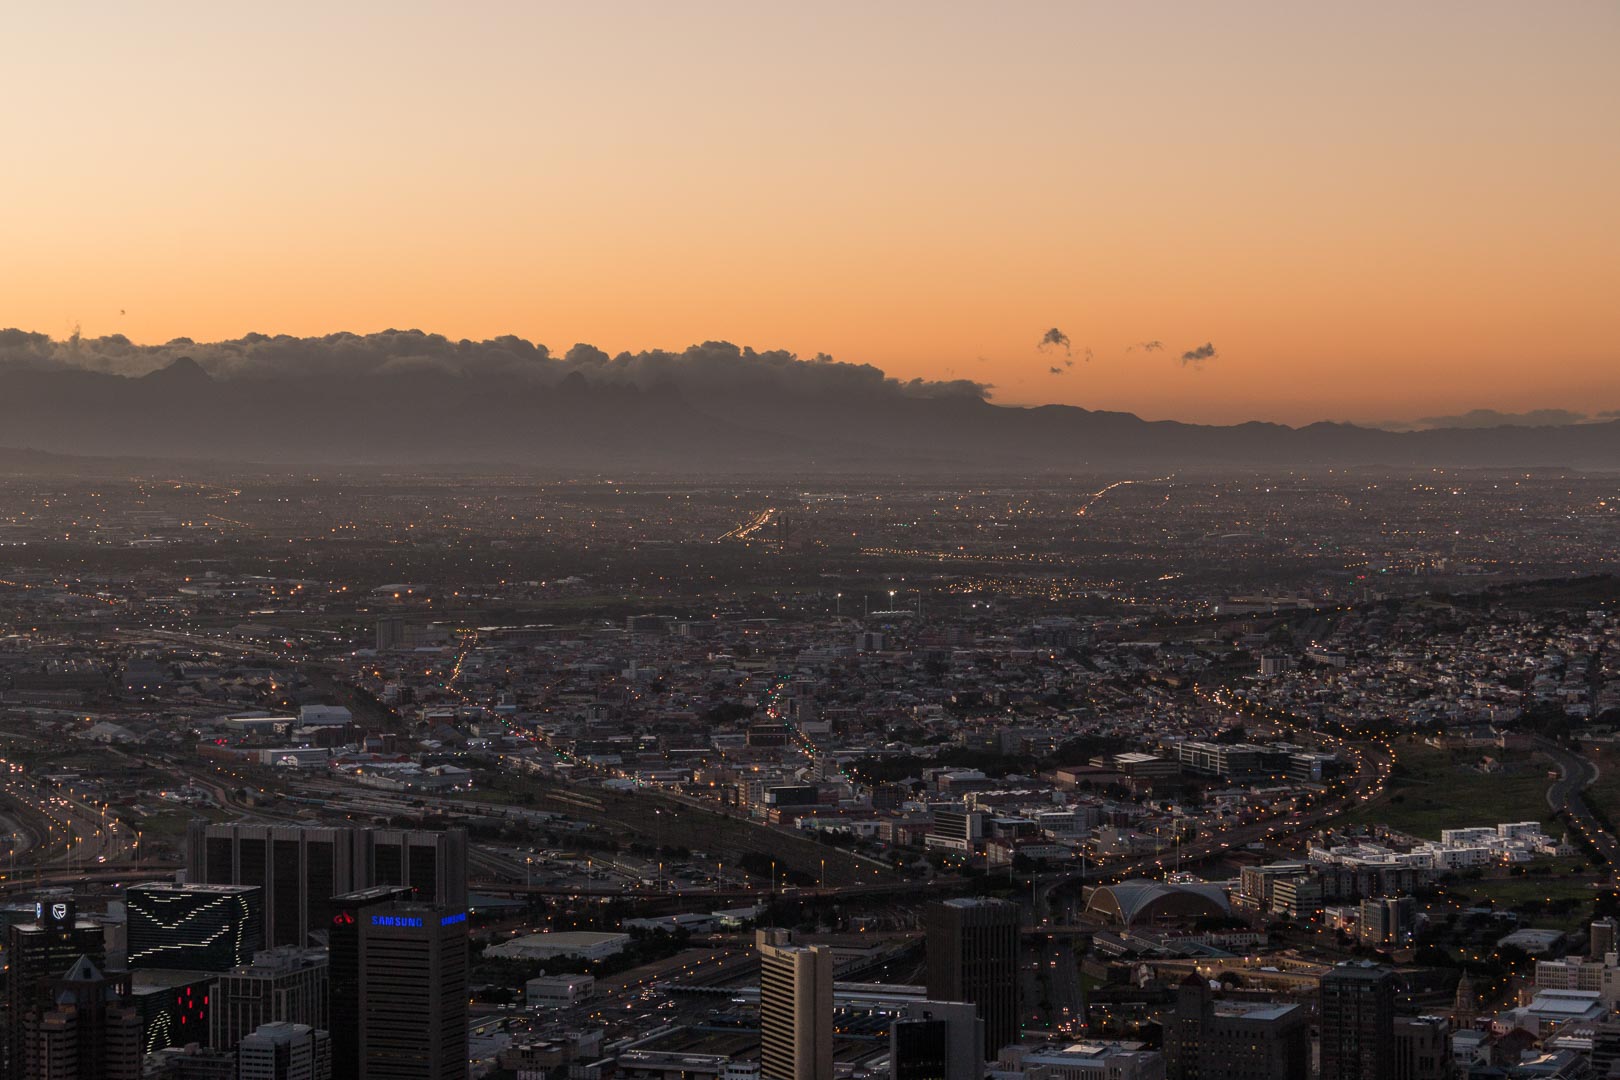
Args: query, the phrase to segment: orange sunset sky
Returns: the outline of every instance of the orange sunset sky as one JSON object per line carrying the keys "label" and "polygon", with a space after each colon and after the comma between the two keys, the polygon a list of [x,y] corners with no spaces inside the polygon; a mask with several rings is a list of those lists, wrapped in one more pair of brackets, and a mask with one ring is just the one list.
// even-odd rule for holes
{"label": "orange sunset sky", "polygon": [[[1620,3],[775,3],[15,4],[0,15],[7,59],[0,66],[0,324],[57,335],[122,333],[137,342],[415,327],[459,338],[515,333],[561,350],[580,340],[614,352],[718,340],[874,363],[895,376],[986,380],[1000,403],[1059,402],[1195,420],[1390,420],[1478,409],[1620,410]],[[1075,365],[1035,346],[1050,326],[1072,337]],[[1178,355],[1208,341],[1218,356],[1184,367]],[[1162,352],[1125,349],[1155,338]]]}

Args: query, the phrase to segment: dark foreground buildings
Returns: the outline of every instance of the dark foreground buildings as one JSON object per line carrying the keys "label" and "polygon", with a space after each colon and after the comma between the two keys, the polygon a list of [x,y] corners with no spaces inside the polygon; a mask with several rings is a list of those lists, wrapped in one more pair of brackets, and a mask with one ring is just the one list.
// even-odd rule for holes
{"label": "dark foreground buildings", "polygon": [[79,918],[75,902],[66,900],[37,904],[33,921],[15,923],[9,928],[6,979],[6,1052],[12,1075],[24,1076],[18,1067],[25,1054],[25,1022],[31,1011],[49,1005],[51,981],[61,978],[83,956],[99,970],[106,961],[104,929],[100,922]]}
{"label": "dark foreground buildings", "polygon": [[1018,1007],[1018,968],[1020,952],[1020,908],[1002,899],[960,898],[930,904],[925,913],[926,989],[930,1000],[972,1002],[984,1023],[984,1048],[992,1056],[1002,1047],[1019,1038]]}
{"label": "dark foreground buildings", "polygon": [[105,973],[87,956],[82,956],[61,974],[46,981],[45,994],[22,1010],[18,1025],[20,1038],[7,1074],[23,1080],[140,1080],[142,1066],[141,1019],[131,1000],[130,976],[126,973]]}
{"label": "dark foreground buildings", "polygon": [[1392,971],[1369,964],[1340,964],[1324,975],[1320,982],[1320,1080],[1393,1080],[1395,1073],[1395,1013],[1397,982]]}
{"label": "dark foreground buildings", "polygon": [[203,883],[259,886],[264,894],[264,940],[268,946],[306,946],[311,932],[325,929],[333,914],[329,898],[378,885],[411,886],[416,901],[464,909],[467,901],[466,878],[467,838],[464,830],[425,831],[324,826],[278,826],[247,824],[212,824],[199,821],[192,824],[187,836],[188,865],[192,880]]}
{"label": "dark foreground buildings", "polygon": [[1292,1004],[1217,1002],[1207,982],[1197,974],[1189,976],[1177,990],[1174,1010],[1163,1027],[1168,1080],[1279,1080],[1308,1077],[1310,1064],[1310,1023],[1306,1007]]}
{"label": "dark foreground buildings", "polygon": [[401,900],[409,892],[399,887],[378,887],[332,898],[333,912],[330,933],[331,1058],[333,1075],[364,1080],[464,1080],[467,1060],[467,988],[469,953],[466,910]]}

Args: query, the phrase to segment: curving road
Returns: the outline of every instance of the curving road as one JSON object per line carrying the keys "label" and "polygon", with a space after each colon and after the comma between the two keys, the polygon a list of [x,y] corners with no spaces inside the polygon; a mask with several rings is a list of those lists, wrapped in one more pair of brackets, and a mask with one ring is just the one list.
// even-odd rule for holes
{"label": "curving road", "polygon": [[1599,778],[1599,769],[1595,763],[1553,742],[1537,739],[1536,747],[1553,760],[1560,770],[1560,778],[1549,787],[1546,798],[1549,808],[1555,812],[1567,811],[1576,828],[1580,830],[1613,868],[1620,868],[1620,841],[1602,825],[1592,813],[1584,795],[1585,790]]}

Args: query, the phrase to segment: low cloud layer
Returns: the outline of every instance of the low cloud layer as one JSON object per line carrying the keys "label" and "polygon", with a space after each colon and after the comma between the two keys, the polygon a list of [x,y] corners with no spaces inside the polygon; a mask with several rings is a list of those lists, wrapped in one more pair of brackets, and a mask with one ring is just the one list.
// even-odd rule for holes
{"label": "low cloud layer", "polygon": [[308,338],[251,334],[237,340],[203,343],[182,338],[157,346],[136,345],[121,335],[61,340],[17,329],[0,329],[0,369],[48,371],[75,369],[139,377],[187,358],[217,380],[259,380],[377,378],[425,375],[549,386],[575,374],[591,382],[708,394],[753,390],[824,396],[958,398],[988,399],[991,386],[974,380],[898,380],[871,365],[837,361],[823,353],[807,360],[784,350],[759,351],[725,342],[706,342],[678,352],[655,350],[612,355],[589,344],[577,344],[558,357],[543,345],[510,335],[477,342],[413,330],[391,330],[373,334],[340,333]]}
{"label": "low cloud layer", "polygon": [[1492,409],[1475,409],[1461,414],[1433,416],[1401,421],[1388,421],[1365,425],[1392,431],[1413,431],[1446,428],[1478,429],[1498,427],[1561,427],[1620,417],[1620,410],[1605,411],[1592,415],[1559,408],[1547,408],[1516,413],[1504,412]]}

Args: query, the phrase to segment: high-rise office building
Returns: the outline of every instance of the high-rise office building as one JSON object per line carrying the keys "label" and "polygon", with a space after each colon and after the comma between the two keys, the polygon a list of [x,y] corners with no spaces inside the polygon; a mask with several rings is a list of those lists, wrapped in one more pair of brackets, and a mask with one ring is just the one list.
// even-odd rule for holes
{"label": "high-rise office building", "polygon": [[256,1028],[273,1023],[290,1023],[324,1031],[329,1030],[328,955],[326,950],[286,948],[258,952],[251,962],[221,974],[215,985],[213,1007],[209,1015],[211,1046],[231,1049]]}
{"label": "high-rise office building", "polygon": [[411,889],[401,886],[382,886],[331,897],[330,906],[333,912],[328,929],[328,984],[331,1044],[334,1073],[339,1076],[359,1076],[361,1056],[359,1027],[361,1022],[361,930],[370,911],[410,899]]}
{"label": "high-rise office building", "polygon": [[19,1075],[14,1066],[20,1060],[23,1018],[29,1009],[45,999],[49,981],[63,976],[82,955],[98,968],[104,965],[106,958],[104,929],[101,923],[78,917],[75,901],[54,900],[37,904],[33,920],[11,924],[8,934],[6,985],[7,1024],[6,1029],[7,1062],[12,1063],[12,1074]]}
{"label": "high-rise office building", "polygon": [[1303,1005],[1256,1002],[1217,1002],[1206,980],[1196,974],[1188,976],[1178,989],[1175,1006],[1164,1025],[1164,1048],[1168,1080],[1283,1080],[1310,1074],[1309,1018]]}
{"label": "high-rise office building", "polygon": [[140,1020],[142,1053],[152,1053],[165,1048],[207,1041],[213,976],[210,972],[148,969],[130,973],[130,1002]]}
{"label": "high-rise office building", "polygon": [[833,956],[829,949],[793,944],[791,932],[774,928],[756,931],[756,946],[760,956],[761,1077],[765,1080],[831,1080],[833,1073]]}
{"label": "high-rise office building", "polygon": [[951,1060],[948,1023],[943,1020],[929,1018],[925,1019],[897,1019],[892,1022],[890,1030],[890,1075],[893,1080],[945,1080],[950,1068]]}
{"label": "high-rise office building", "polygon": [[264,940],[268,946],[307,946],[310,933],[329,926],[331,897],[379,885],[405,885],[414,888],[416,901],[458,908],[466,907],[466,832],[460,829],[437,831],[380,829],[342,826],[278,826],[197,822],[188,830],[187,851],[191,880],[213,884],[256,885],[264,890]]}
{"label": "high-rise office building", "polygon": [[158,883],[132,886],[126,894],[128,950],[127,960],[130,970],[171,969],[198,971],[222,971],[247,963],[262,946],[262,890],[256,886]]}
{"label": "high-rise office building", "polygon": [[983,1023],[972,1004],[964,1002],[940,1002],[925,1000],[906,1003],[890,1025],[890,1069],[892,1080],[978,1080],[984,1073]]}
{"label": "high-rise office building", "polygon": [[985,1026],[985,1050],[990,1056],[1019,1037],[1018,1010],[1018,968],[1020,945],[1020,911],[1018,905],[1007,901],[982,898],[959,898],[930,904],[925,912],[926,986],[929,999],[974,1003]]}
{"label": "high-rise office building", "polygon": [[22,1011],[16,1056],[7,1075],[36,1080],[140,1080],[142,1066],[139,1019],[129,1001],[130,980],[127,973],[105,974],[86,956],[79,957],[64,973],[48,980],[41,999]]}
{"label": "high-rise office building", "polygon": [[397,615],[385,615],[376,622],[375,648],[378,652],[385,652],[406,647],[407,637],[407,626],[404,617]]}
{"label": "high-rise office building", "polygon": [[360,831],[368,877],[356,886],[403,885],[413,888],[416,902],[461,909],[467,908],[467,835],[465,829],[431,830],[368,829]]}
{"label": "high-rise office building", "polygon": [[1359,935],[1363,944],[1372,945],[1386,944],[1401,945],[1410,943],[1416,915],[1416,901],[1412,896],[1395,898],[1385,897],[1362,900],[1359,909]]}
{"label": "high-rise office building", "polygon": [[1592,1068],[1591,1075],[1596,1078],[1607,1078],[1620,1074],[1620,1018],[1612,1014],[1599,1021],[1594,1030],[1593,1046],[1590,1058]]}
{"label": "high-rise office building", "polygon": [[1393,1080],[1395,1063],[1395,1002],[1398,984],[1392,971],[1369,964],[1341,964],[1324,974],[1320,982],[1320,1077],[1324,1080]]}
{"label": "high-rise office building", "polygon": [[468,1012],[467,988],[469,957],[466,910],[409,902],[364,908],[358,919],[359,1023],[359,1080],[464,1080],[467,1066]]}
{"label": "high-rise office building", "polygon": [[327,1032],[300,1024],[277,1022],[263,1025],[244,1037],[238,1050],[237,1080],[332,1080],[333,1076]]}
{"label": "high-rise office building", "polygon": [[1449,1021],[1445,1017],[1435,1016],[1398,1017],[1395,1022],[1395,1047],[1394,1080],[1448,1080],[1453,1074],[1453,1062],[1450,1039],[1451,1030]]}
{"label": "high-rise office building", "polygon": [[1602,961],[1606,955],[1617,951],[1617,923],[1614,918],[1601,918],[1593,921],[1589,927],[1589,956],[1596,961]]}

